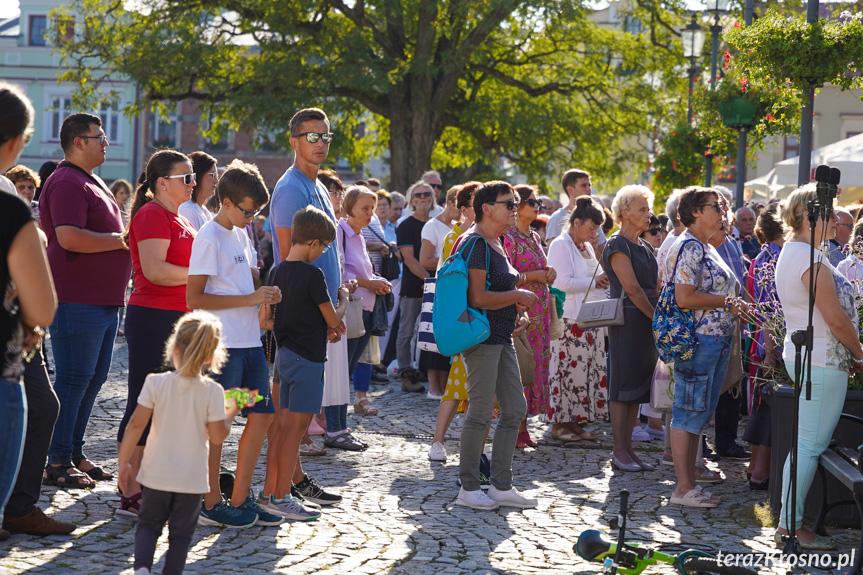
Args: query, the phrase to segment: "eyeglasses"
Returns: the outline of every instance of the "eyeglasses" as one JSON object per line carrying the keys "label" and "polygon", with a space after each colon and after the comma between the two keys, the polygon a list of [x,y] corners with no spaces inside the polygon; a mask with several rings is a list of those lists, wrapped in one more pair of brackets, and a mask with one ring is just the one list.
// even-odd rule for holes
{"label": "eyeglasses", "polygon": [[659,228],[654,228],[647,230],[646,233],[652,235],[658,235],[661,233],[661,229]]}
{"label": "eyeglasses", "polygon": [[24,145],[27,146],[31,140],[34,132],[33,130],[29,130],[24,133]]}
{"label": "eyeglasses", "polygon": [[[319,240],[317,240],[323,247],[321,254],[327,253],[332,246],[332,242],[326,243]],[[314,240],[308,244],[311,247],[314,242]]]}
{"label": "eyeglasses", "polygon": [[431,196],[433,194],[430,192],[414,192],[413,195],[414,198],[426,198]]}
{"label": "eyeglasses", "polygon": [[847,227],[850,229],[854,228],[853,227],[853,224],[839,223],[838,222],[834,225],[838,226],[842,226]]}
{"label": "eyeglasses", "polygon": [[79,136],[79,138],[86,139],[98,139],[100,145],[104,145],[108,143],[108,141],[107,136],[103,135],[94,136],[82,135],[83,136]]}
{"label": "eyeglasses", "polygon": [[291,137],[296,137],[305,136],[308,143],[316,143],[320,139],[326,144],[332,143],[333,137],[333,133],[325,133],[307,132],[296,134]]}
{"label": "eyeglasses", "polygon": [[544,207],[543,201],[532,198],[526,200],[522,203],[526,203],[529,206],[533,208],[538,206],[541,209],[545,208]]}
{"label": "eyeglasses", "polygon": [[257,215],[262,211],[261,209],[249,211],[244,209],[235,203],[234,206],[240,211],[241,211],[245,218],[251,218]]}
{"label": "eyeglasses", "polygon": [[713,207],[716,212],[721,213],[723,210],[723,206],[720,202],[716,202],[714,203],[709,203],[703,204],[700,206],[702,209],[709,206],[709,207]]}
{"label": "eyeglasses", "polygon": [[196,177],[195,173],[186,173],[188,174],[183,174],[167,176],[164,176],[165,179],[174,179],[183,178],[183,185],[194,185],[196,182]]}
{"label": "eyeglasses", "polygon": [[513,200],[505,200],[507,201],[503,201],[485,202],[488,204],[505,204],[507,210],[510,211],[514,210],[519,205]]}

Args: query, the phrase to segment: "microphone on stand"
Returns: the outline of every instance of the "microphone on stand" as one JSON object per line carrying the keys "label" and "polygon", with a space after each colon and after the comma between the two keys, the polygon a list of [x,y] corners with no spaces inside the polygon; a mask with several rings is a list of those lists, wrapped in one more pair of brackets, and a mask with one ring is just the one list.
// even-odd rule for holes
{"label": "microphone on stand", "polygon": [[828,189],[831,195],[831,198],[836,198],[838,194],[838,185],[841,179],[841,171],[836,167],[830,169],[829,185]]}
{"label": "microphone on stand", "polygon": [[[828,216],[829,212],[832,208],[832,202],[830,194],[831,168],[826,165],[819,165],[815,171],[817,202],[817,209],[814,205],[810,214],[816,216],[812,220],[814,224],[819,216],[825,220]],[[835,198],[835,187],[832,198]]]}

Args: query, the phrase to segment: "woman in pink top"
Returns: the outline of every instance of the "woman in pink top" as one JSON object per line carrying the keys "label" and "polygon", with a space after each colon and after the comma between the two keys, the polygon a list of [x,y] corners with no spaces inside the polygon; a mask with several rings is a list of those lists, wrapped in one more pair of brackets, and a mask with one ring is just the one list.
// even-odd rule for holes
{"label": "woman in pink top", "polygon": [[[375,274],[362,233],[363,228],[369,225],[376,209],[377,195],[363,186],[350,186],[341,203],[348,217],[339,221],[337,236],[339,247],[345,258],[345,266],[344,281],[356,279],[359,286],[353,297],[362,297],[365,334],[361,337],[348,340],[349,372],[352,376],[356,397],[354,405],[355,413],[366,415],[377,415],[377,410],[371,404],[367,397],[371,374],[371,366],[366,364],[358,367],[359,359],[365,350],[370,338],[372,329],[372,313],[375,303],[376,295],[390,293],[392,286],[388,281]],[[338,448],[355,449],[350,444],[350,434],[343,434],[333,438],[327,438],[326,445]],[[337,440],[342,438],[349,442],[341,446]]]}

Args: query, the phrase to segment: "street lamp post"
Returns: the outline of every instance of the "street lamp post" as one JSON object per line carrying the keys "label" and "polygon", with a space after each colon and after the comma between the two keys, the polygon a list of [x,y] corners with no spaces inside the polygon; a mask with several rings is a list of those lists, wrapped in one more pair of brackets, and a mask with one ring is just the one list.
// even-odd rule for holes
{"label": "street lamp post", "polygon": [[[730,0],[707,0],[707,11],[713,14],[713,22],[710,27],[712,40],[711,53],[711,69],[710,88],[712,91],[715,87],[717,76],[719,38],[722,28],[720,21],[720,16],[729,10],[730,4]],[[709,187],[712,183],[712,155],[706,155],[705,186]]]}
{"label": "street lamp post", "polygon": [[694,81],[697,71],[696,62],[701,56],[703,50],[703,46],[706,38],[706,34],[702,27],[697,23],[695,13],[691,18],[691,22],[685,27],[681,33],[684,57],[689,61],[688,75],[689,79],[688,94],[688,108],[687,119],[691,126],[693,120],[692,97]]}

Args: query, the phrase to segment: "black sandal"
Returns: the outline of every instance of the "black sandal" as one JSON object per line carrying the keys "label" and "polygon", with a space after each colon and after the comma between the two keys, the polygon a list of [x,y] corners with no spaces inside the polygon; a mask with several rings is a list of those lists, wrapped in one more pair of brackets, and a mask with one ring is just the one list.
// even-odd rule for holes
{"label": "black sandal", "polygon": [[76,468],[72,463],[58,466],[47,465],[45,469],[45,473],[43,477],[43,484],[49,486],[54,486],[69,489],[90,489],[95,487],[95,483],[82,483],[81,479],[92,479],[90,476]]}
{"label": "black sandal", "polygon": [[[110,480],[114,478],[113,474],[107,472],[102,468],[93,464],[94,466],[90,469],[86,471],[81,471],[96,481],[103,481]],[[85,457],[73,457],[72,462],[75,467],[78,467],[82,461],[90,461]]]}

